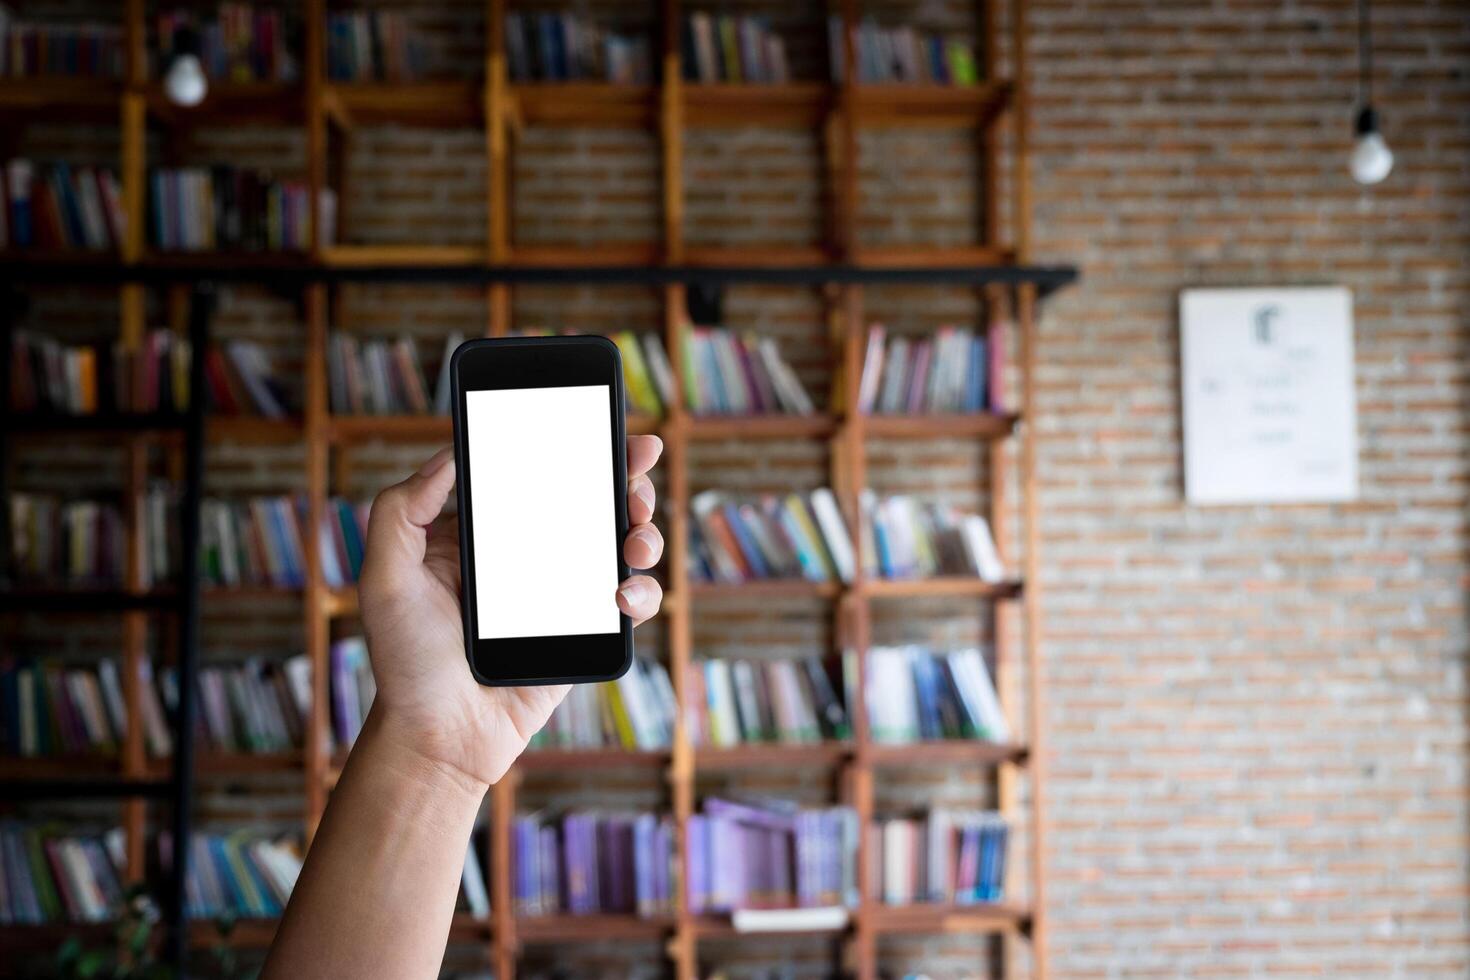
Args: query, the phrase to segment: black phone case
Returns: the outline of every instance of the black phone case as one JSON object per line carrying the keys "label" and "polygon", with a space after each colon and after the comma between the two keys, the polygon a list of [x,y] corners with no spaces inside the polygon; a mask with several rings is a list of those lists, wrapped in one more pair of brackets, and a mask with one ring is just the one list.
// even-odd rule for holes
{"label": "black phone case", "polygon": [[605,674],[522,677],[507,679],[486,677],[476,668],[473,646],[475,634],[473,616],[474,570],[470,555],[470,539],[472,520],[467,488],[468,457],[462,403],[461,359],[466,352],[489,348],[595,345],[605,348],[612,355],[616,411],[612,413],[613,439],[620,451],[614,452],[615,521],[618,533],[617,557],[620,581],[626,580],[632,571],[623,558],[621,543],[628,533],[626,440],[626,399],[621,354],[616,345],[605,337],[593,335],[572,336],[484,338],[469,340],[458,346],[451,356],[451,408],[454,451],[457,469],[456,494],[460,518],[459,523],[461,578],[461,602],[467,661],[472,675],[484,686],[536,686],[558,684],[600,683],[619,679],[631,666],[635,655],[631,619],[620,611],[621,632],[624,639],[624,657],[617,671]]}

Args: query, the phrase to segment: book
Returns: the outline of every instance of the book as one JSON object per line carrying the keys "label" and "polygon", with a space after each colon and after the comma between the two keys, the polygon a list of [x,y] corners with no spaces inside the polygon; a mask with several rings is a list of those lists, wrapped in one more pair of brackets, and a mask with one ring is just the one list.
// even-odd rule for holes
{"label": "book", "polygon": [[[152,169],[148,176],[148,228],[151,245],[159,250],[189,252],[221,250],[258,251],[301,251],[310,246],[311,218],[309,188],[305,180],[282,180],[266,172],[223,165]],[[330,243],[330,235],[322,235],[323,242]]]}
{"label": "book", "polygon": [[0,5],[0,77],[18,78],[56,76],[107,79],[123,78],[126,63],[124,30],[120,23],[88,20],[55,21],[37,18],[20,19],[13,14],[9,5]]}
{"label": "book", "polygon": [[682,28],[684,80],[699,83],[762,84],[781,84],[791,81],[784,40],[772,28],[768,17],[757,15],[733,15],[697,12],[687,14]]}
{"label": "book", "polygon": [[376,10],[372,11],[328,11],[326,28],[328,77],[334,81],[403,83],[420,80],[427,76],[428,54],[424,39],[411,27],[407,16],[397,12]]}
{"label": "book", "polygon": [[457,333],[448,338],[433,387],[429,388],[414,339],[404,336],[395,340],[358,338],[350,334],[338,332],[331,336],[328,348],[328,380],[329,400],[333,413],[345,415],[408,415],[447,414],[450,406],[450,355],[460,342]]}
{"label": "book", "polygon": [[0,819],[0,902],[0,924],[23,924],[104,922],[115,917],[124,896],[120,866],[121,851],[120,828],[90,833],[77,832],[61,833],[55,826]]}
{"label": "book", "polygon": [[749,909],[852,908],[857,904],[856,859],[858,828],[856,812],[849,807],[804,808],[780,799],[739,802],[715,797],[704,800],[701,813],[691,816],[688,827],[689,907],[694,914],[731,913]]}
{"label": "book", "polygon": [[945,504],[921,502],[906,494],[880,498],[868,489],[859,494],[861,549],[865,572],[869,577],[889,579],[920,579],[941,576],[976,577],[985,582],[1004,583],[1008,576],[984,516],[967,513]]}
{"label": "book", "polygon": [[[870,647],[866,661],[864,705],[868,713],[870,736],[875,743],[904,744],[922,740],[959,739],[1008,742],[1012,732],[1003,712],[985,656],[977,647],[937,652],[921,646]],[[843,654],[849,672],[855,673],[854,653]]]}
{"label": "book", "polygon": [[[979,71],[972,44],[964,39],[946,36],[939,32],[922,32],[911,25],[884,27],[868,16],[855,29],[856,79],[863,84],[909,83],[954,86],[973,86],[979,83]],[[846,75],[846,46],[842,36],[844,25],[841,17],[829,17],[829,56],[832,80],[841,84]]]}
{"label": "book", "polygon": [[572,12],[534,14],[512,11],[505,17],[505,39],[508,71],[512,82],[602,81],[616,84],[649,85],[655,78],[651,35],[607,28]]}
{"label": "book", "polygon": [[192,30],[198,39],[200,63],[207,75],[214,80],[240,83],[259,82],[291,82],[299,79],[299,65],[287,41],[301,35],[300,24],[289,22],[280,9],[256,7],[250,3],[221,1],[217,6],[214,17],[207,18],[192,10],[178,9],[160,12],[154,19],[156,46],[154,70],[158,78],[167,72],[179,31]]}
{"label": "book", "polygon": [[812,414],[816,407],[792,368],[782,357],[774,340],[751,335],[741,336],[720,328],[691,327],[685,335],[685,382],[691,411],[698,415]]}
{"label": "book", "polygon": [[808,657],[797,660],[735,661],[713,658],[697,661],[691,668],[691,692],[686,709],[686,722],[692,744],[699,746],[726,746],[772,742],[782,744],[809,744],[827,740],[845,740],[851,735],[846,706],[838,696],[822,657]]}
{"label": "book", "polygon": [[697,580],[736,584],[748,581],[771,579],[804,579],[810,581],[851,581],[854,569],[852,546],[834,496],[824,488],[804,495],[795,493],[784,496],[736,497],[713,489],[693,495],[690,503],[692,516],[690,540],[691,576]]}
{"label": "book", "polygon": [[[251,917],[268,918],[279,916],[284,909],[302,867],[302,852],[297,842],[289,838],[273,838],[256,832],[238,831],[231,833],[195,833],[190,840],[190,860],[185,882],[185,905],[191,918]],[[160,850],[168,847],[161,838]]]}
{"label": "book", "polygon": [[375,688],[365,639],[359,635],[337,639],[329,647],[329,682],[331,729],[334,744],[340,747],[351,747],[360,732],[375,694]]}
{"label": "book", "polygon": [[119,249],[126,226],[126,215],[121,203],[121,189],[115,172],[107,168],[15,157],[0,168],[0,199],[5,205],[5,220],[0,223],[0,248],[105,251]]}
{"label": "book", "polygon": [[632,668],[616,681],[590,685],[574,685],[543,727],[530,740],[528,750],[616,748],[644,751],[667,749],[671,745],[677,705],[666,668],[656,661],[637,657]]}
{"label": "book", "polygon": [[23,585],[47,587],[115,588],[123,584],[126,553],[125,524],[119,507],[110,501],[70,500],[49,494],[11,493],[8,503],[10,511],[10,570]]}
{"label": "book", "polygon": [[674,826],[672,818],[651,813],[573,810],[555,817],[538,813],[517,815],[512,824],[512,894],[517,915],[531,916],[558,914],[615,914],[651,917],[672,915],[675,909],[674,874]]}
{"label": "book", "polygon": [[869,330],[859,394],[859,411],[865,414],[975,413],[1001,410],[997,380],[999,365],[992,344],[1003,332],[996,324],[986,329],[983,336],[967,329],[944,327],[927,337],[890,336],[881,324],[873,324]]}
{"label": "book", "polygon": [[1003,900],[1009,826],[1000,812],[935,808],[918,817],[879,819],[870,826],[872,893],[888,906],[905,906],[918,903],[969,905],[997,902]]}

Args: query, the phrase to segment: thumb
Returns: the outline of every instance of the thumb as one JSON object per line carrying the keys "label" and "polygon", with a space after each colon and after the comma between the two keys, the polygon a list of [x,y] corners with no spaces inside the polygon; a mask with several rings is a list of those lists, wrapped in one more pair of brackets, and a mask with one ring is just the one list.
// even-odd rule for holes
{"label": "thumb", "polygon": [[452,447],[445,447],[428,460],[418,471],[407,479],[382,491],[375,500],[370,511],[366,560],[370,563],[381,562],[419,564],[424,560],[427,540],[427,528],[441,513],[455,482],[456,471]]}

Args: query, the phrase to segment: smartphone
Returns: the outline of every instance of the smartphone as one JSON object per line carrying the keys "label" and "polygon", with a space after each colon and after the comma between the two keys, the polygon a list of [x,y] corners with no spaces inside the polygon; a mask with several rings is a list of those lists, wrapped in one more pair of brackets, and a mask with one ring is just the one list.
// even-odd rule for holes
{"label": "smartphone", "polygon": [[622,556],[622,542],[627,532],[625,398],[620,354],[611,340],[592,336],[471,340],[456,348],[451,361],[453,430],[457,473],[464,629],[469,667],[480,684],[501,686],[596,682],[616,679],[630,667],[633,655],[632,622],[616,605],[616,588],[629,573]]}

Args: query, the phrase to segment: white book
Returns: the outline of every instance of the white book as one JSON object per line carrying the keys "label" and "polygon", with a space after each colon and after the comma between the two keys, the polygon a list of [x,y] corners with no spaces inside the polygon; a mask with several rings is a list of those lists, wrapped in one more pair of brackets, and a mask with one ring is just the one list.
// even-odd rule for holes
{"label": "white book", "polygon": [[140,683],[144,732],[150,755],[160,757],[172,754],[172,735],[166,723],[161,701],[153,677],[151,662],[145,659],[139,662]]}
{"label": "white book", "polygon": [[962,516],[959,523],[962,540],[980,578],[988,583],[1000,583],[1005,580],[1006,574],[995,544],[989,525],[983,516],[972,514]]}
{"label": "white book", "polygon": [[989,739],[998,742],[1008,742],[1011,738],[1011,732],[998,698],[998,694],[981,652],[977,649],[971,648],[954,655],[951,662],[959,661],[968,680],[967,688],[974,696],[978,720],[984,725]]}
{"label": "white book", "polygon": [[709,693],[712,742],[722,747],[738,745],[741,741],[735,702],[735,697],[729,662],[722,660],[716,660],[706,663],[706,685]]}
{"label": "white book", "polygon": [[119,739],[125,738],[127,730],[127,711],[116,661],[110,658],[104,658],[98,662],[98,675],[113,730],[117,733]]}
{"label": "white book", "polygon": [[849,910],[840,906],[826,906],[788,909],[738,909],[732,912],[732,925],[737,932],[746,933],[778,932],[783,933],[811,931],[818,932],[837,930],[846,926],[849,920]]}
{"label": "white book", "polygon": [[894,819],[884,822],[882,840],[883,880],[883,901],[889,905],[909,905],[912,898],[909,889],[909,859],[906,821]]}
{"label": "white book", "polygon": [[810,493],[812,508],[829,553],[843,582],[851,584],[855,575],[855,558],[847,527],[832,491],[828,488],[818,488]]}
{"label": "white book", "polygon": [[660,399],[667,412],[677,401],[676,386],[671,364],[658,333],[649,331],[641,333],[640,337],[646,363]]}
{"label": "white book", "polygon": [[483,919],[488,917],[490,910],[489,900],[482,871],[475,852],[475,843],[472,837],[469,844],[462,873],[462,888],[472,916]]}

